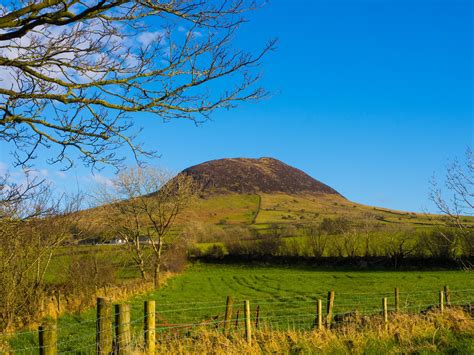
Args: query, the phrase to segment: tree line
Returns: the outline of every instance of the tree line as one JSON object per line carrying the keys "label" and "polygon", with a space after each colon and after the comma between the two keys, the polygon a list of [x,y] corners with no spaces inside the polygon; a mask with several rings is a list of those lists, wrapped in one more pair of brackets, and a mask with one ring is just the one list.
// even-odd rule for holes
{"label": "tree line", "polygon": [[205,248],[197,246],[191,250],[191,255],[200,258],[223,259],[225,256],[267,260],[272,257],[283,259],[288,256],[290,261],[296,258],[318,260],[333,259],[344,259],[348,262],[358,263],[364,259],[386,259],[385,264],[399,267],[411,259],[433,259],[457,262],[461,265],[470,261],[474,251],[466,240],[454,227],[427,228],[423,229],[403,228],[388,228],[368,230],[356,225],[352,225],[349,220],[342,218],[331,219],[326,218],[319,224],[311,224],[297,228],[293,226],[287,227],[277,227],[261,236],[257,231],[243,227],[232,227],[220,230],[218,242],[214,240],[209,247]]}

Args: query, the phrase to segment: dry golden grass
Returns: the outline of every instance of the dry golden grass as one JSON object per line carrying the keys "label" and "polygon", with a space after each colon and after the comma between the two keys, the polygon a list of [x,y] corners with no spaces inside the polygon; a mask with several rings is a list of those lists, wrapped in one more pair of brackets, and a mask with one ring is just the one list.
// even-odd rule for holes
{"label": "dry golden grass", "polygon": [[383,354],[410,353],[455,353],[466,354],[474,352],[474,322],[470,314],[460,309],[447,309],[444,314],[437,312],[431,312],[425,315],[417,315],[397,314],[390,315],[390,323],[386,327],[381,317],[363,318],[357,322],[342,324],[331,330],[313,331],[272,331],[268,329],[262,329],[254,333],[252,344],[247,344],[241,334],[233,334],[230,338],[226,338],[220,331],[198,330],[188,338],[167,340],[157,344],[157,353],[190,354],[277,354],[311,354],[315,353],[354,354],[364,353]]}
{"label": "dry golden grass", "polygon": [[386,208],[375,207],[364,205],[347,200],[341,196],[325,194],[316,195],[306,194],[294,195],[280,194],[276,193],[274,194],[260,194],[261,198],[261,207],[258,215],[256,219],[256,223],[291,223],[296,221],[301,222],[319,222],[324,218],[329,218],[344,217],[354,221],[363,221],[367,219],[383,221],[397,224],[418,225],[438,225],[443,223],[441,216],[416,213],[393,210]]}
{"label": "dry golden grass", "polygon": [[[304,194],[290,195],[281,193],[265,194],[242,194],[230,193],[228,194],[211,194],[203,198],[195,198],[177,219],[175,228],[180,230],[191,221],[205,225],[227,224],[252,225],[256,227],[274,224],[319,223],[325,218],[333,218],[342,217],[355,221],[363,222],[368,220],[375,221],[379,226],[392,227],[404,226],[409,227],[430,227],[444,225],[443,216],[392,210],[385,208],[368,206],[349,201],[338,195],[320,194]],[[81,220],[80,224],[85,229],[90,229],[92,234],[107,234],[108,229],[103,220],[110,220],[113,216],[108,208],[95,208],[80,212]],[[474,217],[465,217],[464,223],[470,226],[474,226]]]}
{"label": "dry golden grass", "polygon": [[191,220],[195,222],[210,224],[218,224],[224,222],[227,224],[239,224],[250,225],[254,217],[258,210],[259,200],[259,196],[254,194],[225,194],[221,195],[211,195],[205,198],[198,198],[194,199],[188,208],[178,217],[177,224],[184,225]]}

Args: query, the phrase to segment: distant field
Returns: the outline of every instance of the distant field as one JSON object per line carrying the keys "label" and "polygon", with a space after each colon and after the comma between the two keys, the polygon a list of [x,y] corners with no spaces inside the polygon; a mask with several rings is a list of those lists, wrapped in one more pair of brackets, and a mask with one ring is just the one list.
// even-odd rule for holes
{"label": "distant field", "polygon": [[254,217],[258,210],[259,200],[259,195],[237,194],[230,194],[226,195],[217,195],[204,198],[196,199],[191,205],[179,218],[178,224],[184,224],[191,220],[195,222],[200,222],[212,224],[252,224]]}
{"label": "distant field", "polygon": [[[468,304],[474,302],[474,274],[461,271],[430,271],[416,272],[324,271],[305,268],[267,267],[255,266],[233,266],[200,264],[192,266],[183,274],[169,281],[165,287],[147,295],[137,297],[130,301],[132,308],[132,321],[137,337],[140,337],[142,326],[143,299],[154,299],[157,303],[157,321],[168,326],[159,328],[159,332],[167,332],[171,328],[197,323],[217,317],[221,320],[224,312],[226,295],[235,297],[235,309],[242,309],[242,302],[246,299],[250,300],[252,313],[259,304],[261,321],[278,328],[310,329],[314,319],[315,301],[319,298],[325,300],[328,290],[335,289],[335,314],[356,310],[364,314],[373,314],[381,310],[381,297],[389,297],[389,305],[393,308],[393,289],[399,286],[401,293],[401,303],[405,311],[417,312],[438,302],[438,292],[445,284],[449,285],[452,291],[452,304]],[[94,328],[95,309],[79,315],[62,317],[59,321],[59,343],[60,351],[76,350],[93,346],[95,337]],[[16,349],[32,348],[36,343],[36,334],[23,334],[12,340]]]}
{"label": "distant field", "polygon": [[[336,195],[312,195],[308,194],[290,195],[280,193],[270,194],[230,194],[212,195],[195,199],[185,211],[178,217],[176,229],[181,230],[191,223],[205,225],[236,225],[251,226],[255,229],[262,230],[277,224],[285,225],[292,224],[320,223],[324,218],[332,218],[343,217],[359,223],[370,220],[379,226],[393,227],[402,226],[421,228],[441,226],[445,224],[443,216],[392,210],[385,208],[368,206],[352,202]],[[101,221],[106,211],[93,209],[82,212],[85,221],[92,223],[97,234],[108,233]],[[474,216],[465,216],[462,221],[468,226],[474,227]]]}
{"label": "distant field", "polygon": [[129,255],[122,246],[112,245],[95,245],[93,246],[65,246],[57,249],[53,255],[49,266],[45,275],[45,281],[49,284],[59,284],[65,282],[67,279],[69,267],[74,260],[82,257],[86,257],[90,259],[97,258],[97,260],[106,260],[111,262],[115,271],[115,275],[118,282],[130,279],[140,278],[140,274],[138,270],[131,260]]}
{"label": "distant field", "polygon": [[[370,221],[381,227],[394,228],[399,227],[430,228],[445,225],[445,221],[441,215],[427,214],[393,210],[387,208],[367,206],[350,201],[336,195],[290,195],[278,193],[272,194],[267,194],[244,195],[232,194],[211,196],[196,200],[182,216],[178,222],[182,225],[190,220],[206,224],[226,224],[233,225],[237,224],[249,226],[258,230],[264,230],[269,228],[273,225],[281,225],[319,223],[325,218],[334,218],[343,217],[355,222],[362,223]],[[474,216],[465,216],[462,221],[468,226],[474,227]]]}
{"label": "distant field", "polygon": [[[321,222],[323,218],[329,218],[344,217],[354,221],[362,221],[368,219],[376,220],[380,224],[404,224],[421,226],[426,225],[438,225],[443,223],[440,215],[431,215],[401,211],[391,210],[387,208],[383,208],[368,206],[352,202],[336,195],[297,195],[275,194],[261,194],[261,205],[255,224],[282,223],[296,223]],[[474,224],[474,219],[467,218],[470,222]]]}

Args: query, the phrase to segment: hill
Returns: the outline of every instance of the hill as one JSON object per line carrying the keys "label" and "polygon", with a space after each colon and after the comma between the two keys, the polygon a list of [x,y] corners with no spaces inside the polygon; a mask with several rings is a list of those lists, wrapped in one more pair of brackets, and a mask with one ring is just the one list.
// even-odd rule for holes
{"label": "hill", "polygon": [[181,173],[192,177],[202,185],[204,191],[221,193],[224,192],[232,192],[240,194],[271,193],[299,194],[303,193],[340,195],[336,190],[318,181],[302,171],[273,158],[261,158],[257,159],[243,158],[234,158],[232,159],[222,159],[209,161],[186,169]]}
{"label": "hill", "polygon": [[321,222],[325,218],[344,217],[356,222],[366,223],[369,219],[380,225],[393,225],[399,224],[420,227],[444,224],[442,216],[414,213],[364,205],[350,201],[333,188],[317,180],[300,170],[273,158],[230,158],[209,161],[186,169],[180,173],[193,177],[202,187],[202,193],[192,206],[180,219],[181,223],[192,220],[208,224],[236,224],[251,225],[258,229],[265,228],[270,224],[301,224]]}
{"label": "hill", "polygon": [[[345,218],[359,224],[374,223],[383,228],[403,226],[422,228],[445,224],[443,216],[392,210],[387,208],[369,206],[350,201],[333,188],[317,180],[300,170],[273,158],[250,159],[246,158],[234,158],[209,161],[186,169],[180,173],[193,177],[203,188],[186,210],[178,218],[176,228],[179,230],[187,225],[195,223],[203,225],[220,225],[224,227],[230,225],[248,226],[254,229],[263,231],[277,225],[302,225],[321,222],[326,218]],[[107,214],[106,210],[90,209],[83,212],[86,221],[92,222],[96,234],[102,234],[105,226],[100,222]],[[469,225],[474,225],[474,218],[464,217]]]}

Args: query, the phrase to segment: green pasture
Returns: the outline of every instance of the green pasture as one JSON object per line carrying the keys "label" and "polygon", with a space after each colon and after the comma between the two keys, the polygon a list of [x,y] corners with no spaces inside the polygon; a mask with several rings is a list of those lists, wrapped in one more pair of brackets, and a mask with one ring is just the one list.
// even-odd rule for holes
{"label": "green pasture", "polygon": [[[383,297],[389,297],[389,307],[393,310],[394,288],[399,286],[402,311],[408,312],[418,312],[437,304],[440,290],[447,284],[451,290],[451,303],[460,305],[471,304],[474,300],[474,274],[462,271],[423,271],[415,272],[322,270],[300,267],[248,266],[244,265],[236,266],[205,264],[197,264],[192,266],[184,273],[168,281],[166,285],[157,291],[131,299],[132,325],[135,340],[140,343],[143,326],[143,300],[156,300],[157,337],[181,336],[188,335],[194,324],[206,322],[208,327],[215,327],[222,319],[228,294],[234,298],[234,321],[237,310],[240,314],[240,326],[242,318],[243,300],[250,300],[253,318],[258,305],[260,309],[260,321],[262,325],[279,329],[311,329],[315,316],[316,299],[322,299],[325,305],[328,290],[335,290],[335,306],[334,311],[336,315],[357,310],[363,315],[380,313]],[[95,338],[95,310],[91,309],[83,314],[63,316],[58,320],[59,338],[58,343],[60,352],[72,351],[74,353],[93,353]],[[34,332],[19,334],[9,340],[17,353],[31,353],[37,343],[37,334]]]}
{"label": "green pasture", "polygon": [[115,245],[91,245],[89,246],[65,246],[59,248],[55,251],[45,274],[45,282],[51,285],[56,285],[66,282],[68,277],[68,270],[74,261],[85,257],[92,261],[95,257],[99,262],[102,260],[111,262],[114,268],[116,280],[119,283],[126,280],[139,278],[140,274],[138,270],[131,260],[130,256],[123,246]]}

